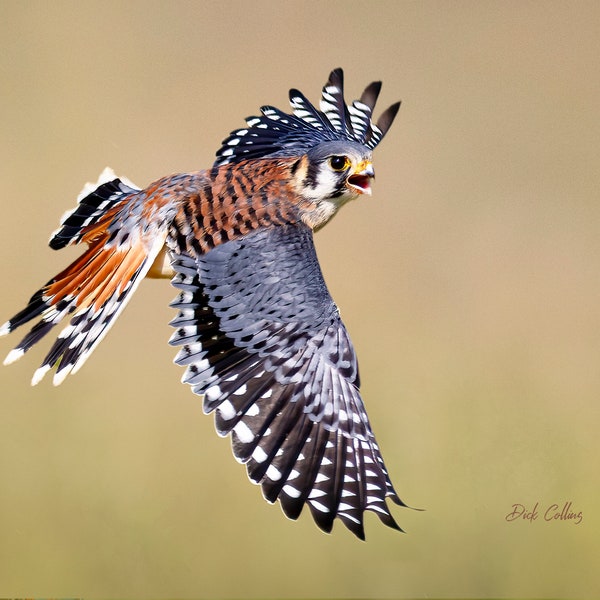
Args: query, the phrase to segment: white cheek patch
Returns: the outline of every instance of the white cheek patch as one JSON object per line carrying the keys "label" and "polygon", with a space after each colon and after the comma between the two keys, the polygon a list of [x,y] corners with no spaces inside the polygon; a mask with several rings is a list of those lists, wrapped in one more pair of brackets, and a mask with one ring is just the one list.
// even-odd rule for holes
{"label": "white cheek patch", "polygon": [[311,200],[321,200],[329,197],[337,189],[339,180],[339,174],[335,173],[326,167],[322,167],[317,174],[317,184],[313,187],[307,187],[304,195]]}
{"label": "white cheek patch", "polygon": [[343,177],[340,173],[336,173],[328,168],[324,167],[318,172],[316,186],[305,190],[305,197],[323,204],[331,205],[331,209],[335,211],[348,201],[356,198],[361,194],[350,187],[343,185],[341,194],[332,198],[331,196],[339,191],[340,181]]}

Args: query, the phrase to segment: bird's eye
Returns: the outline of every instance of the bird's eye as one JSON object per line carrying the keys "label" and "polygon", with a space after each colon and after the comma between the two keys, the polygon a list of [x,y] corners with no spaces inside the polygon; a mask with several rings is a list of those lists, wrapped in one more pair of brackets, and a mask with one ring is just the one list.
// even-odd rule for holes
{"label": "bird's eye", "polygon": [[340,172],[346,169],[350,166],[350,160],[347,156],[343,155],[336,155],[329,158],[329,164],[332,169],[337,172]]}

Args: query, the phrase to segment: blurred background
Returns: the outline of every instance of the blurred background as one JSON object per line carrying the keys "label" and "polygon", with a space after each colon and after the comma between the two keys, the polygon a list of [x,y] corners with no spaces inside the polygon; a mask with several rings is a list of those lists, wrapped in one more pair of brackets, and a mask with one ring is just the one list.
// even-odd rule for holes
{"label": "blurred background", "polygon": [[[168,173],[209,167],[221,140],[264,103],[287,109],[287,89],[297,87],[315,102],[331,68],[345,67],[347,99],[355,98],[372,79],[384,80],[381,109],[402,98],[398,119],[375,155],[377,178],[373,196],[351,204],[316,238],[321,265],[359,354],[365,401],[394,484],[405,502],[426,512],[393,508],[405,535],[389,530],[368,514],[366,544],[338,525],[330,537],[318,531],[307,514],[292,523],[252,485],[188,387],[181,385],[168,341],[174,291],[166,281],[147,281],[83,370],[56,389],[48,378],[32,389],[28,381],[49,347],[44,343],[16,364],[0,370],[0,594],[42,596],[274,598],[546,597],[589,598],[600,596],[600,516],[600,272],[600,118],[600,6],[595,2],[159,2],[3,2],[0,24],[0,177],[1,321],[13,315],[37,288],[78,255],[72,248],[54,254],[46,241],[83,186],[108,165],[142,186]],[[543,520],[546,508],[569,502],[582,521]],[[506,521],[515,503],[532,510],[538,502],[536,521]],[[5,354],[20,340],[20,332],[0,342]]]}

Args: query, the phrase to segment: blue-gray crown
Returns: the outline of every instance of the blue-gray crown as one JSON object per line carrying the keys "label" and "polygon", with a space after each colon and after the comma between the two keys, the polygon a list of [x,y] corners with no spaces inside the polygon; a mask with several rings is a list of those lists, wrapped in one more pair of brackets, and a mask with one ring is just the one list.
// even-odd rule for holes
{"label": "blue-gray crown", "polygon": [[301,156],[323,141],[352,141],[360,143],[371,149],[375,148],[389,129],[400,107],[399,101],[384,111],[375,125],[371,118],[381,87],[381,82],[373,82],[367,87],[359,99],[346,106],[343,94],[343,70],[339,68],[332,71],[322,93],[319,110],[298,90],[290,89],[289,96],[293,114],[288,114],[272,106],[261,106],[262,116],[246,118],[247,127],[233,131],[223,142],[216,155],[215,166],[239,162],[243,160],[270,157]]}

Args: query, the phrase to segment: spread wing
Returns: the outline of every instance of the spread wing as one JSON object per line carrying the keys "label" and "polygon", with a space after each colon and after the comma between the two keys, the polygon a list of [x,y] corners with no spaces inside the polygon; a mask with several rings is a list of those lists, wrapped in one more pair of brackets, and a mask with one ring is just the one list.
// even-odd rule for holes
{"label": "spread wing", "polygon": [[363,512],[373,510],[386,525],[399,529],[386,504],[386,497],[403,506],[390,481],[359,392],[358,366],[351,341],[328,291],[318,263],[310,230],[303,226],[289,225],[258,230],[241,238],[222,244],[199,258],[183,254],[175,256],[173,285],[182,291],[172,305],[180,311],[172,323],[176,328],[170,343],[182,346],[175,361],[187,367],[182,380],[204,397],[204,412],[215,412],[217,431],[224,436],[231,433],[234,456],[246,465],[250,479],[261,486],[265,498],[272,503],[278,499],[287,517],[297,519],[306,503],[319,527],[329,533],[337,516],[355,534],[364,540]]}

